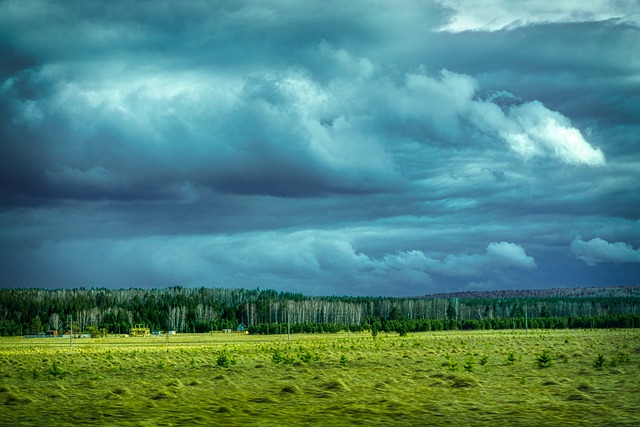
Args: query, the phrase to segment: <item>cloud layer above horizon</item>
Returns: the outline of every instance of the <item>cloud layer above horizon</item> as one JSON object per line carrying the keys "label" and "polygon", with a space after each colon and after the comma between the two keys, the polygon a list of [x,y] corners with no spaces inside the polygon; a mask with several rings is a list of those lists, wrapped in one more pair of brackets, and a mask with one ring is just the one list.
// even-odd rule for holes
{"label": "cloud layer above horizon", "polygon": [[640,9],[630,4],[602,0],[583,7],[569,1],[519,8],[506,1],[437,1],[318,3],[223,1],[85,3],[87,2],[0,1],[0,172],[2,185],[0,218],[1,286],[66,287],[153,287],[170,285],[268,288],[313,294],[387,295],[400,296],[459,290],[638,284],[640,233],[640,61],[634,53],[640,39]]}

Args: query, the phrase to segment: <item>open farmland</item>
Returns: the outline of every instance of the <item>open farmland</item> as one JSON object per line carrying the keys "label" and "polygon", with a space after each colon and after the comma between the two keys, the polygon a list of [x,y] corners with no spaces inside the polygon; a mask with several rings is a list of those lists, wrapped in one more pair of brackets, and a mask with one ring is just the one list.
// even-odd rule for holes
{"label": "open farmland", "polygon": [[408,336],[357,334],[292,335],[264,336],[233,334],[201,334],[135,338],[80,339],[69,346],[69,340],[8,338],[0,339],[0,419],[4,425],[210,425],[215,422],[224,425],[511,425],[640,425],[640,335],[637,329],[609,330],[515,331],[415,333]]}

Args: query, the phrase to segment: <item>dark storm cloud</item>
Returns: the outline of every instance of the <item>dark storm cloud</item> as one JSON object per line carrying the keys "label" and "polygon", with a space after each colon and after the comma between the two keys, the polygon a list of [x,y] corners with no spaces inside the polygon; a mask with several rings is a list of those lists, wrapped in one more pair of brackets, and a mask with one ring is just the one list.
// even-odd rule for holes
{"label": "dark storm cloud", "polygon": [[479,8],[465,2],[353,2],[345,3],[223,2],[70,2],[8,1],[0,2],[0,144],[2,284],[20,286],[159,286],[170,284],[264,287],[314,293],[410,295],[454,289],[579,285],[594,277],[628,283],[637,277],[637,263],[625,261],[640,243],[638,130],[640,125],[638,62],[633,54],[640,34],[638,11],[619,3],[601,2],[579,7],[568,1],[517,8],[498,0]]}

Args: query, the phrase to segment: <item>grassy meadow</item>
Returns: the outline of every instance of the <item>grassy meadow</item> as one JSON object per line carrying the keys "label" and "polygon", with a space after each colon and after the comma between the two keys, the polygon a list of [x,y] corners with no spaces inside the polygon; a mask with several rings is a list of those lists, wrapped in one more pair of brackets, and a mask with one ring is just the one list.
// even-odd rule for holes
{"label": "grassy meadow", "polygon": [[584,425],[623,426],[640,425],[640,333],[637,329],[609,330],[510,331],[416,333],[401,337],[396,334],[355,334],[297,335],[261,336],[216,333],[134,338],[75,339],[71,348],[67,339],[0,338],[0,424],[15,426],[107,425],[111,426],[244,425],[412,425]]}

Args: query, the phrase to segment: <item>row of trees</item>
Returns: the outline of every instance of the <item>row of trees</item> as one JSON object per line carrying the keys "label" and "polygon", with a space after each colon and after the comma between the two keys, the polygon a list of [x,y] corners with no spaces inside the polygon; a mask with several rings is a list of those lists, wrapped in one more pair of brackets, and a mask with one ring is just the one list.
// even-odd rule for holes
{"label": "row of trees", "polygon": [[[444,295],[415,298],[350,297],[310,297],[298,294],[256,289],[192,288],[172,287],[161,289],[60,289],[54,290],[32,289],[0,289],[0,335],[9,336],[39,333],[49,329],[70,330],[72,318],[74,331],[86,331],[89,327],[105,329],[110,333],[126,333],[132,324],[144,323],[154,330],[175,330],[181,332],[203,332],[236,327],[240,323],[245,323],[255,333],[271,333],[282,330],[282,324],[294,325],[294,331],[313,332],[333,332],[339,328],[352,330],[377,328],[381,330],[503,329],[509,327],[523,327],[526,318],[530,327],[583,327],[580,319],[591,319],[585,327],[605,326],[616,323],[617,316],[628,316],[630,320],[624,325],[640,326],[636,319],[640,305],[640,287],[616,288],[599,288],[602,292],[593,291],[559,296],[550,293],[540,296],[481,298],[472,293],[466,293],[464,298]],[[609,319],[598,324],[595,319]]]}

